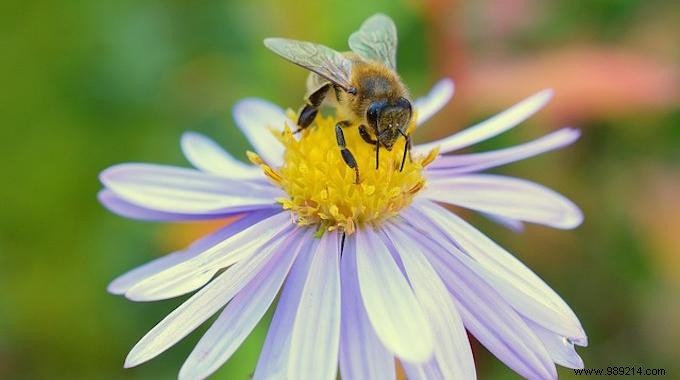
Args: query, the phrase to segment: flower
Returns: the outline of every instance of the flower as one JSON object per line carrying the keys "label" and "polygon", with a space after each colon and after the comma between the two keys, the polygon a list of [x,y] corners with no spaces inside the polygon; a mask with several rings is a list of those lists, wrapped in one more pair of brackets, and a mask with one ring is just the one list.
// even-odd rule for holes
{"label": "flower", "polygon": [[[258,152],[248,154],[253,166],[234,159],[210,139],[192,132],[182,137],[182,150],[195,169],[145,164],[121,164],[103,171],[100,201],[113,212],[130,218],[160,221],[194,220],[243,215],[237,221],[199,240],[182,251],[169,254],[122,275],[110,284],[109,291],[135,301],[156,301],[197,291],[146,334],[129,353],[124,366],[133,367],[161,354],[223,308],[181,368],[179,378],[203,378],[214,372],[233,354],[282,291],[254,375],[255,379],[335,379],[338,368],[343,379],[389,379],[395,377],[394,359],[399,359],[410,379],[468,379],[476,376],[466,329],[507,366],[526,378],[557,378],[555,363],[572,368],[584,367],[573,345],[587,345],[587,337],[576,315],[554,291],[511,254],[439,203],[451,204],[480,212],[501,223],[519,229],[524,221],[566,229],[580,225],[583,215],[571,201],[547,188],[525,180],[478,172],[569,145],[579,137],[579,130],[563,128],[524,145],[482,153],[443,155],[506,132],[542,108],[553,94],[547,89],[527,98],[494,117],[444,139],[413,147],[413,157],[399,170],[404,144],[400,143],[391,152],[381,151],[379,168],[375,168],[375,149],[361,140],[353,129],[346,130],[347,145],[358,160],[362,183],[354,184],[354,172],[342,161],[332,133],[333,117],[321,117],[298,138],[287,128],[294,125],[282,109],[261,99],[244,99],[234,107],[235,120]],[[440,81],[427,96],[416,101],[413,128],[422,124],[450,100],[454,84],[447,79]]]}

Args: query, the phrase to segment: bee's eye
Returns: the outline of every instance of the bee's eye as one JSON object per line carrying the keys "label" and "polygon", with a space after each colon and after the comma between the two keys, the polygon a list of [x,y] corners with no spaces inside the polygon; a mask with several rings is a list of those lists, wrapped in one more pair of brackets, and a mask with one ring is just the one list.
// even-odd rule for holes
{"label": "bee's eye", "polygon": [[412,107],[411,102],[407,99],[403,97],[401,97],[397,100],[397,104],[400,108],[404,109],[408,109],[409,115],[413,114],[412,113]]}
{"label": "bee's eye", "polygon": [[378,118],[382,109],[386,106],[384,102],[372,102],[367,109],[366,116],[368,123],[377,128],[377,124]]}

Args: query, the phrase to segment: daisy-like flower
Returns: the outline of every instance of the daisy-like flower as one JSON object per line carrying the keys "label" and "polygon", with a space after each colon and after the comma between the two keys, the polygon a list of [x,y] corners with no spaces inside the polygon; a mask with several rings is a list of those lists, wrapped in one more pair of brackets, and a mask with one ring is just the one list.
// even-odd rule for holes
{"label": "daisy-like flower", "polygon": [[[248,153],[252,166],[238,161],[205,136],[186,132],[181,143],[185,156],[195,169],[145,164],[121,164],[105,170],[100,176],[105,188],[98,197],[112,212],[131,218],[158,221],[191,221],[240,215],[240,219],[189,246],[130,271],[109,284],[109,291],[135,301],[156,301],[196,292],[148,332],[130,351],[124,366],[134,367],[161,354],[214,315],[220,313],[181,367],[179,378],[206,378],[230,358],[281,292],[253,378],[257,379],[336,379],[338,368],[343,379],[395,379],[395,359],[399,360],[410,379],[469,379],[477,377],[466,330],[512,370],[529,379],[557,378],[555,363],[572,369],[584,366],[573,345],[587,345],[587,337],[575,314],[554,291],[512,255],[440,203],[476,210],[515,229],[527,221],[565,229],[577,227],[583,219],[578,207],[564,197],[531,181],[479,172],[569,145],[579,137],[579,131],[567,127],[525,144],[484,153],[448,154],[509,130],[542,108],[552,95],[548,89],[527,98],[494,117],[444,139],[413,147],[413,157],[400,172],[404,141],[380,155],[380,165],[376,170],[374,147],[364,142],[354,128],[346,130],[346,141],[358,161],[362,182],[354,184],[354,172],[343,161],[333,136],[334,117],[321,116],[297,138],[290,131],[292,114],[264,100],[246,99],[234,106],[235,121],[257,151]],[[416,103],[411,129],[418,127],[445,105],[453,94],[453,82],[444,79]]]}

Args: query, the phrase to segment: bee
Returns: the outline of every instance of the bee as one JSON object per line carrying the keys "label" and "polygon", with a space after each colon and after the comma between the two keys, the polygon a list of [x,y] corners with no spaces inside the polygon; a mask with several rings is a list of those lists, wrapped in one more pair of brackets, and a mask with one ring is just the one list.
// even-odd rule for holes
{"label": "bee", "polygon": [[321,44],[282,38],[268,38],[264,40],[265,46],[287,60],[306,69],[311,71],[307,81],[307,93],[304,106],[300,112],[297,123],[299,132],[311,125],[318,113],[320,107],[325,104],[335,106],[340,120],[335,127],[336,139],[343,159],[347,165],[355,171],[355,184],[360,182],[359,172],[355,158],[346,146],[343,129],[358,124],[358,132],[364,141],[375,146],[376,156],[376,170],[379,166],[379,152],[381,147],[391,151],[396,141],[402,136],[406,141],[400,168],[401,171],[412,144],[408,129],[413,113],[411,101],[407,90],[396,71],[397,30],[395,25],[389,17],[383,14],[377,14],[364,21],[359,30],[351,34],[348,41],[351,52],[341,53]]}

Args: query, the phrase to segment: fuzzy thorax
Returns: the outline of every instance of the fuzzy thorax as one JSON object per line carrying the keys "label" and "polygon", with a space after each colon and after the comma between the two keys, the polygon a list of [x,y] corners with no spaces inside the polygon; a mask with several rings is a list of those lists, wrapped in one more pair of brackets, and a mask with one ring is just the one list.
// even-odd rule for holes
{"label": "fuzzy thorax", "polygon": [[368,224],[377,224],[393,216],[410,204],[415,194],[425,187],[425,180],[422,169],[434,160],[438,152],[434,150],[424,156],[406,160],[403,171],[399,171],[406,140],[401,139],[390,152],[381,147],[379,169],[375,164],[375,146],[367,144],[360,136],[356,126],[345,128],[344,132],[347,146],[354,156],[358,164],[361,180],[359,184],[355,184],[355,173],[343,160],[336,142],[334,128],[337,121],[334,117],[318,116],[314,124],[302,132],[300,138],[295,137],[288,126],[281,132],[274,132],[285,148],[283,167],[273,168],[265,163],[255,153],[247,152],[250,160],[261,167],[269,178],[289,195],[278,200],[284,208],[292,211],[299,225],[318,225],[320,232],[337,229],[351,235],[357,227]]}

